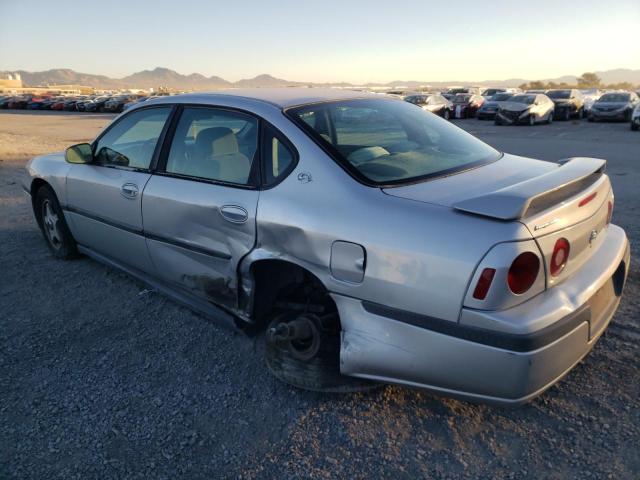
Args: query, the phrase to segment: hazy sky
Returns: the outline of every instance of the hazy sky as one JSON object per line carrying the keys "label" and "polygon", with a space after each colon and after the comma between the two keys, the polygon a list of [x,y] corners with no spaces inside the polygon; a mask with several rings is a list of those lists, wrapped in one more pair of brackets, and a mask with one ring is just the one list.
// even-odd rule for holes
{"label": "hazy sky", "polygon": [[220,76],[231,81],[266,73],[289,80],[312,81],[473,80],[517,78],[537,79],[615,68],[640,68],[640,0],[437,1],[394,1],[326,0],[322,1],[184,0],[126,1],[60,0],[0,0],[0,70],[43,70],[51,68],[70,68],[78,71],[119,77],[161,65],[184,74],[195,72]]}

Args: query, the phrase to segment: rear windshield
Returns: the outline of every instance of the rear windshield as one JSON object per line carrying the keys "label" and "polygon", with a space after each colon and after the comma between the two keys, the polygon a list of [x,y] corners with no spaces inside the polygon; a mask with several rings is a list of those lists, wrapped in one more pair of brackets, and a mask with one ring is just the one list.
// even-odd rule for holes
{"label": "rear windshield", "polygon": [[286,113],[351,173],[362,181],[379,185],[403,184],[423,179],[452,173],[496,160],[500,157],[500,153],[463,130],[436,116],[417,108],[406,102],[387,99],[359,99],[353,100],[313,104],[289,109]]}
{"label": "rear windshield", "polygon": [[547,96],[550,98],[555,99],[566,99],[570,98],[571,92],[570,90],[553,90],[547,92]]}

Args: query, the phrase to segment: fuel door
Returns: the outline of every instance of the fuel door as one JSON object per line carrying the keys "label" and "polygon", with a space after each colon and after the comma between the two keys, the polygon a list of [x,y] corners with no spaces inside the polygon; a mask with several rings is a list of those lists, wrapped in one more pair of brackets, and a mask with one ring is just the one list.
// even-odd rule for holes
{"label": "fuel door", "polygon": [[339,280],[354,283],[360,283],[363,281],[366,265],[366,253],[364,247],[358,244],[344,241],[335,241],[332,246],[331,253],[330,268],[332,276]]}

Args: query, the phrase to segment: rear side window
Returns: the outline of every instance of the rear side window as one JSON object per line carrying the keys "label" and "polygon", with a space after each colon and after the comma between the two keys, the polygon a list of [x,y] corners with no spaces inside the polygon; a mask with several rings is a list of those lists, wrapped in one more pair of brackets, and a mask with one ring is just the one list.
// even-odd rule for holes
{"label": "rear side window", "polygon": [[276,184],[287,175],[295,166],[296,156],[289,144],[272,127],[266,126],[263,138],[262,156],[263,160],[263,184],[270,186]]}
{"label": "rear side window", "polygon": [[253,160],[257,151],[258,137],[258,122],[256,118],[242,113],[214,108],[201,108],[191,107],[183,110],[173,138],[166,166],[166,172],[211,180],[244,185],[253,184],[254,169]]}
{"label": "rear side window", "polygon": [[95,149],[95,160],[97,164],[120,166],[144,169],[149,168],[157,143],[166,122],[171,112],[171,106],[139,110],[131,113],[120,120],[99,139]]}

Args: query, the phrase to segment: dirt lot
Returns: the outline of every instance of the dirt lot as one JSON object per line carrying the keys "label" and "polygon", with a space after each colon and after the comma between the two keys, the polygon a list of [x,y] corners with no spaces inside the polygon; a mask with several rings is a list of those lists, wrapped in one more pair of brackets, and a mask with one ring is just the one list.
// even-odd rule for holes
{"label": "dirt lot", "polygon": [[640,470],[640,341],[638,247],[640,236],[640,136],[623,124],[558,123],[534,127],[495,127],[492,123],[469,120],[457,123],[502,150],[551,160],[578,155],[605,157],[617,196],[614,221],[626,229],[634,247],[633,268],[619,312],[594,351],[560,383],[522,409],[510,410],[475,405],[391,385],[366,394],[331,396],[293,390],[270,377],[263,364],[260,343],[223,329],[154,292],[129,277],[86,258],[70,262],[55,261],[48,252],[20,186],[25,161],[32,156],[92,138],[111,118],[103,115],[1,114],[0,119],[0,450],[0,478],[268,478],[380,478],[638,478]]}

